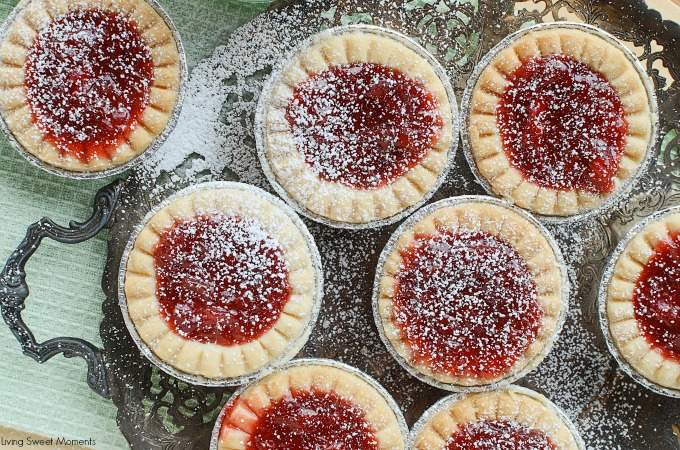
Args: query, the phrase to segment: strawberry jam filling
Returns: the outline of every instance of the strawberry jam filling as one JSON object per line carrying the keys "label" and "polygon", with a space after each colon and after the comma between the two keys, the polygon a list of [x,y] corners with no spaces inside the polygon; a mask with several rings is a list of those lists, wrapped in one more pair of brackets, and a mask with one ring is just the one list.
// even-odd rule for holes
{"label": "strawberry jam filling", "polygon": [[402,263],[396,278],[397,282],[393,299],[393,320],[400,330],[404,341],[410,349],[412,361],[429,367],[432,371],[456,377],[470,377],[480,379],[492,379],[507,373],[522,356],[535,339],[541,324],[542,312],[537,302],[536,286],[524,260],[508,243],[494,236],[480,231],[457,233],[442,231],[433,235],[416,235],[415,240],[402,255]]}
{"label": "strawberry jam filling", "polygon": [[445,450],[558,450],[557,446],[542,431],[512,422],[480,420],[476,422],[468,423],[454,433],[447,442]]}
{"label": "strawberry jam filling", "polygon": [[671,233],[670,239],[664,239],[657,244],[651,257],[640,274],[635,287],[633,300],[635,316],[641,332],[650,346],[660,352],[664,357],[680,363],[680,233]]}
{"label": "strawberry jam filling", "polygon": [[360,189],[378,188],[391,183],[418,164],[442,133],[443,121],[438,109],[438,102],[422,83],[409,78],[397,70],[377,64],[361,63],[333,67],[311,77],[296,88],[293,99],[287,109],[287,117],[298,149],[307,163],[321,179]]}
{"label": "strawberry jam filling", "polygon": [[69,13],[57,18],[41,30],[29,52],[25,72],[25,84],[27,99],[35,121],[46,139],[57,148],[61,155],[86,163],[95,157],[111,159],[116,149],[134,129],[148,103],[154,66],[150,51],[135,24],[124,15],[96,10],[87,10]]}
{"label": "strawberry jam filling", "polygon": [[156,282],[156,293],[159,303],[161,316],[178,335],[190,340],[227,346],[247,343],[257,339],[273,327],[280,316],[292,292],[283,252],[276,241],[269,237],[260,224],[247,218],[212,215],[179,222],[163,233],[154,250]]}
{"label": "strawberry jam filling", "polygon": [[[245,430],[250,436],[245,448],[249,450],[274,449],[315,450],[322,449],[365,450],[375,450],[379,449],[374,430],[365,418],[365,412],[356,405],[332,392],[321,392],[317,390],[300,390],[292,389],[291,394],[273,402],[262,411],[253,425]],[[243,424],[226,413],[221,426],[243,429]],[[244,402],[237,400],[234,404],[247,408]]]}
{"label": "strawberry jam filling", "polygon": [[496,116],[504,150],[512,166],[521,172],[526,179],[542,187],[563,191],[582,190],[596,194],[607,193],[613,191],[615,178],[625,149],[628,126],[619,94],[601,74],[569,56],[554,54],[528,59],[508,76],[509,84],[500,100]]}

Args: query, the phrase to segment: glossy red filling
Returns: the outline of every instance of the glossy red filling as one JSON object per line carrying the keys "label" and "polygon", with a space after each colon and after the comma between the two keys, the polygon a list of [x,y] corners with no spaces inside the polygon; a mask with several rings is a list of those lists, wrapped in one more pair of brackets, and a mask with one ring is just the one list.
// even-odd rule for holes
{"label": "glossy red filling", "polygon": [[441,134],[443,124],[437,101],[422,83],[409,78],[397,70],[381,65],[365,63],[337,66],[312,76],[295,89],[294,97],[287,109],[287,116],[298,149],[318,176],[323,179],[361,189],[377,188],[391,183],[419,163]]}
{"label": "glossy red filling", "polygon": [[542,431],[512,422],[483,420],[466,424],[455,432],[447,442],[445,450],[558,450],[557,446]]}
{"label": "glossy red filling", "polygon": [[635,315],[638,325],[643,335],[650,346],[660,352],[665,357],[680,363],[680,233],[671,233],[671,238],[660,241],[654,249],[654,253],[642,271],[637,281],[633,299]]}
{"label": "glossy red filling", "polygon": [[115,150],[131,132],[140,119],[149,101],[149,94],[153,81],[154,64],[150,51],[135,24],[124,15],[96,10],[84,10],[70,13],[59,17],[42,29],[29,52],[25,72],[25,84],[28,102],[35,120],[42,132],[64,157],[72,157],[85,163],[96,157],[109,159],[113,157]]}
{"label": "glossy red filling", "polygon": [[619,94],[601,74],[569,56],[553,54],[527,60],[508,76],[509,86],[502,96],[496,115],[503,147],[512,165],[522,173],[526,179],[542,187],[564,191],[583,190],[596,194],[612,192],[614,181],[625,149],[628,126]]}
{"label": "glossy red filling", "polygon": [[[322,392],[314,390],[292,390],[292,394],[273,402],[263,410],[250,433],[251,436],[245,447],[249,450],[280,449],[303,450],[335,449],[342,450],[378,450],[378,443],[374,431],[366,419],[363,409],[332,392]],[[226,413],[222,426],[226,425],[237,428],[243,425],[231,422],[231,416]]]}
{"label": "glossy red filling", "polygon": [[283,252],[276,241],[269,237],[259,224],[246,218],[215,215],[205,216],[176,223],[172,228],[164,232],[154,249],[156,292],[162,317],[177,334],[191,340],[228,346],[254,341],[272,328],[280,316],[292,292]]}
{"label": "glossy red filling", "polygon": [[494,236],[480,232],[454,233],[443,231],[434,235],[416,236],[416,240],[402,255],[402,264],[396,278],[397,282],[393,302],[393,321],[401,331],[402,338],[411,350],[411,361],[427,366],[435,372],[457,377],[494,378],[507,373],[522,356],[535,339],[541,324],[542,312],[537,302],[536,286],[524,260],[509,244]]}

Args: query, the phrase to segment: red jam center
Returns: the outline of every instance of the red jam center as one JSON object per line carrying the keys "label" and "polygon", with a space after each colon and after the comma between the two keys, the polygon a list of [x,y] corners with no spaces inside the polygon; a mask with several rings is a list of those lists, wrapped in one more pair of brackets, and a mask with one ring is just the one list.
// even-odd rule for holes
{"label": "red jam center", "polygon": [[177,223],[162,235],[154,250],[156,282],[156,294],[159,300],[161,316],[177,334],[190,340],[227,346],[247,343],[257,339],[274,326],[289,298],[292,290],[283,253],[277,242],[270,238],[260,225],[250,219],[216,215],[199,217]]}
{"label": "red jam center", "polygon": [[467,424],[453,434],[447,443],[445,450],[558,450],[557,446],[540,430],[524,426],[513,422],[481,420]]}
{"label": "red jam center", "polygon": [[405,343],[410,347],[413,361],[425,365],[434,371],[456,377],[495,378],[508,372],[523,355],[536,336],[541,324],[542,312],[538,304],[535,284],[523,258],[507,243],[494,236],[479,232],[456,234],[443,231],[435,235],[416,236],[416,240],[402,255],[402,265],[397,275],[397,285],[394,299],[393,320],[401,330]]}
{"label": "red jam center", "polygon": [[[270,404],[261,414],[246,446],[248,450],[280,449],[303,450],[335,449],[342,450],[378,450],[378,444],[374,431],[366,419],[364,411],[353,403],[340,397],[332,392],[322,392],[314,390],[292,390],[292,394]],[[224,424],[228,424],[230,417],[226,414]],[[238,428],[239,423],[232,424]]]}
{"label": "red jam center", "polygon": [[610,192],[614,187],[614,179],[623,155],[628,127],[619,94],[601,74],[569,56],[554,54],[530,59],[513,71],[508,80],[510,84],[502,96],[497,113],[497,120],[504,149],[512,165],[523,174],[526,179],[542,187],[564,191],[583,190],[596,194]]}
{"label": "red jam center", "polygon": [[643,335],[650,346],[660,352],[665,357],[680,363],[680,233],[672,233],[671,237],[658,243],[652,256],[642,271],[637,281],[634,293],[634,305],[635,317]]}
{"label": "red jam center", "polygon": [[295,89],[294,97],[287,109],[287,116],[298,149],[309,166],[324,180],[341,183],[354,188],[365,189],[378,188],[391,183],[419,163],[441,134],[443,123],[436,100],[423,84],[407,77],[397,70],[380,65],[366,63],[333,67],[311,77]]}
{"label": "red jam center", "polygon": [[150,51],[135,24],[128,18],[120,14],[95,10],[84,10],[60,16],[41,30],[29,53],[25,71],[25,84],[28,102],[35,120],[42,132],[63,156],[76,158],[83,163],[96,157],[110,159],[116,149],[136,125],[148,103],[154,67]]}

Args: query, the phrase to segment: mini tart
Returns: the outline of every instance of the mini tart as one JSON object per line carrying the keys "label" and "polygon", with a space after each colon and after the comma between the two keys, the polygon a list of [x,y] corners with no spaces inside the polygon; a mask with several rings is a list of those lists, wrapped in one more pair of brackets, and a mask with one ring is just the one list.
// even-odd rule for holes
{"label": "mini tart", "polygon": [[390,404],[384,395],[363,377],[341,367],[327,364],[306,362],[293,365],[257,381],[229,400],[220,417],[216,450],[241,450],[267,448],[309,450],[324,448],[337,448],[357,450],[367,450],[382,449],[397,450],[406,448],[405,425],[399,412],[395,412],[396,404]]}
{"label": "mini tart", "polygon": [[651,382],[666,388],[680,390],[680,211],[665,214],[645,227],[635,235],[625,247],[615,263],[606,293],[606,311],[610,335],[621,357],[636,371]]}
{"label": "mini tart", "polygon": [[452,108],[447,88],[432,64],[413,47],[397,40],[397,34],[376,28],[324,32],[312,38],[311,43],[298,51],[272,80],[268,98],[263,97],[262,132],[260,155],[263,165],[271,170],[270,180],[314,218],[345,224],[363,224],[391,218],[423,201],[438,185],[452,153],[454,137]]}
{"label": "mini tart", "polygon": [[416,426],[412,435],[414,450],[462,450],[466,449],[487,450],[512,449],[533,450],[578,450],[582,448],[580,437],[574,434],[557,408],[542,395],[525,389],[510,388],[504,390],[450,397],[424,414],[423,418]]}
{"label": "mini tart", "polygon": [[233,380],[275,363],[280,364],[290,359],[305,344],[320,306],[321,278],[317,252],[302,223],[280,207],[278,202],[258,190],[231,184],[227,186],[207,187],[181,194],[151,217],[136,237],[124,270],[125,305],[135,332],[154,356],[180,373],[211,380]]}
{"label": "mini tart", "polygon": [[[151,4],[144,0],[27,0],[20,5],[0,43],[0,114],[7,128],[31,160],[64,173],[103,172],[123,165],[142,153],[163,133],[178,103],[183,66],[183,59],[171,28]],[[89,40],[84,40],[83,36],[94,36]]]}
{"label": "mini tart", "polygon": [[645,160],[653,133],[653,119],[650,107],[652,92],[648,90],[638,71],[623,49],[590,31],[567,25],[555,24],[527,31],[514,38],[510,45],[490,60],[477,79],[469,85],[470,95],[468,134],[471,162],[492,192],[523,208],[548,216],[569,216],[595,208],[620,189],[634,175]]}
{"label": "mini tart", "polygon": [[561,257],[546,238],[547,232],[527,217],[492,200],[474,197],[459,201],[445,200],[434,204],[421,215],[397,230],[383,253],[374,291],[376,322],[386,344],[394,350],[400,363],[425,382],[450,390],[465,389],[495,384],[519,377],[538,365],[548,352],[563,320],[567,291],[566,275]]}

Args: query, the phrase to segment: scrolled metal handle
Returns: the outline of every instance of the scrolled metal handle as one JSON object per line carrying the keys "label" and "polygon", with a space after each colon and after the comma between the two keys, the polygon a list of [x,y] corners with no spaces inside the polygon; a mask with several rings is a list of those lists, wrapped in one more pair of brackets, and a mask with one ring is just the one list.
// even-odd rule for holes
{"label": "scrolled metal handle", "polygon": [[47,237],[61,243],[72,244],[83,242],[93,237],[110,224],[124,184],[123,179],[118,179],[98,191],[95,197],[92,218],[82,223],[71,221],[68,227],[58,225],[48,218],[44,218],[29,226],[25,237],[11,255],[0,275],[0,309],[3,318],[20,344],[24,354],[33,358],[39,363],[43,363],[59,353],[63,353],[66,358],[79,357],[84,358],[88,365],[87,384],[96,392],[106,398],[110,398],[105,352],[93,344],[82,339],[70,337],[58,337],[41,343],[37,342],[33,333],[21,317],[30,290],[26,279],[25,265],[38,248],[43,239]]}

